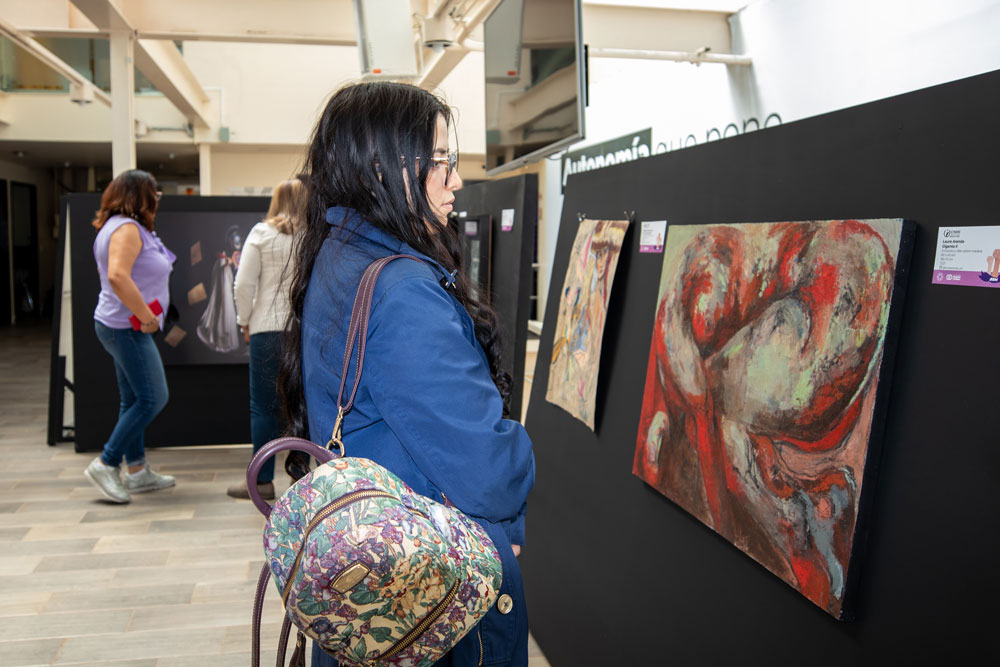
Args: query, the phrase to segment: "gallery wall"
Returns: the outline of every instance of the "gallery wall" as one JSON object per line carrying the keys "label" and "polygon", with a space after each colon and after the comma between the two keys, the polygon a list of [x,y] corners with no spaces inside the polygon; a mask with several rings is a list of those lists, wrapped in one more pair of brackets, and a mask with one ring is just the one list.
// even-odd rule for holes
{"label": "gallery wall", "polygon": [[801,2],[797,0],[755,0],[731,17],[734,52],[750,54],[755,62],[752,68],[731,68],[733,109],[738,118],[778,112],[787,122],[998,69],[1000,65],[1000,43],[994,38],[1000,28],[1000,5],[992,0],[955,0],[945,3],[934,0],[838,0],[834,2]]}
{"label": "gallery wall", "polygon": [[917,223],[878,470],[865,483],[873,483],[868,534],[856,538],[864,549],[853,621],[837,621],[672,502],[631,474],[663,255],[639,253],[636,229],[626,237],[609,303],[596,403],[596,433],[545,399],[558,299],[550,289],[526,425],[535,445],[538,479],[529,500],[527,544],[521,557],[532,632],[553,665],[632,664],[714,665],[807,662],[812,665],[875,664],[982,664],[994,653],[992,601],[1000,591],[1000,577],[994,564],[1000,541],[993,527],[1000,503],[994,491],[1000,468],[994,370],[1000,366],[1000,290],[930,284],[938,226],[997,225],[1000,200],[993,167],[1000,142],[992,111],[1000,106],[1000,73],[991,73],[738,137],[569,178],[551,281],[557,290],[566,271],[579,211],[591,218],[615,219],[634,208],[637,220],[668,220],[671,225],[849,218],[902,217]]}

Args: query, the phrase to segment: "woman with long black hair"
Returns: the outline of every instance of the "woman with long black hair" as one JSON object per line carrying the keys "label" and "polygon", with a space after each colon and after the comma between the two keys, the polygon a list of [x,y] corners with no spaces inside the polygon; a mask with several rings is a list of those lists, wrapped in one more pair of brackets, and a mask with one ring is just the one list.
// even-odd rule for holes
{"label": "woman with long black hair", "polygon": [[[517,554],[524,543],[525,501],[534,481],[534,461],[530,441],[522,425],[506,418],[510,379],[500,368],[500,343],[495,312],[474,297],[461,268],[459,238],[445,223],[462,180],[457,173],[457,153],[449,148],[450,110],[440,99],[412,85],[379,82],[346,86],[333,95],[316,126],[307,159],[310,195],[306,225],[295,247],[296,270],[291,291],[291,310],[279,385],[292,433],[323,443],[329,439],[338,413],[336,400],[354,295],[365,268],[376,258],[403,253],[424,261],[399,260],[386,265],[375,287],[363,372],[352,410],[343,417],[343,439],[348,455],[372,459],[395,473],[417,492],[438,501],[452,503],[483,526],[501,555],[504,577],[497,606],[438,665],[527,665],[527,618]],[[313,665],[334,665],[333,660],[314,646]]]}

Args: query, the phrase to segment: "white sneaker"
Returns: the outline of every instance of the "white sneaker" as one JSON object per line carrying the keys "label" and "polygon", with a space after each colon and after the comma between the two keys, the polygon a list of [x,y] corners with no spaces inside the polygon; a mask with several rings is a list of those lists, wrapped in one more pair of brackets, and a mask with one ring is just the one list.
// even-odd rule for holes
{"label": "white sneaker", "polygon": [[175,485],[175,478],[172,476],[155,473],[147,463],[140,472],[133,474],[126,474],[125,485],[128,491],[132,493],[141,493],[153,491],[171,487]]}
{"label": "white sneaker", "polygon": [[96,457],[83,472],[88,480],[98,488],[107,499],[113,502],[122,504],[129,503],[131,499],[130,495],[121,481],[119,469],[105,465],[100,461],[100,457]]}

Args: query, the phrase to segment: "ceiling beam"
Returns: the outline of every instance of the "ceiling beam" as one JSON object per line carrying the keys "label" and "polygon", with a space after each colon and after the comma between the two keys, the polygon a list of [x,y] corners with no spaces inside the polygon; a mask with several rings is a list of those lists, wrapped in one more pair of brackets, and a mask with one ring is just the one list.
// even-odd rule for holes
{"label": "ceiling beam", "polygon": [[482,0],[479,4],[457,23],[453,40],[455,45],[436,51],[428,48],[424,48],[425,65],[420,77],[413,83],[430,91],[436,88],[459,63],[470,50],[462,44],[469,36],[494,10],[499,4],[501,0]]}
{"label": "ceiling beam", "polygon": [[[211,108],[210,99],[172,41],[145,39],[140,36],[135,45],[135,65],[154,85],[168,99],[196,126],[206,128],[211,126]],[[107,31],[127,30],[135,32],[135,26],[123,0],[73,0],[73,4],[98,30]],[[147,4],[164,4],[160,3],[142,3]],[[176,6],[172,0],[171,7]]]}
{"label": "ceiling beam", "polygon": [[206,2],[202,0],[176,0],[153,2],[149,0],[118,0],[140,38],[164,39],[343,45],[353,46],[357,43],[353,5],[349,0],[242,0],[238,2]]}
{"label": "ceiling beam", "polygon": [[[82,14],[89,19],[93,15],[101,21],[95,30],[77,18],[50,25],[14,21],[24,32],[39,37],[106,37],[110,22],[126,21],[141,39],[174,40],[229,41],[353,46],[357,45],[352,3],[344,0],[242,0],[237,11],[228,3],[207,3],[203,0],[172,0],[168,2],[151,2],[147,0],[73,0],[78,7],[89,8]],[[699,11],[585,3],[582,9],[583,38],[593,48],[694,52],[707,47],[710,53],[725,54],[731,51],[728,17],[730,13],[718,11]],[[441,14],[448,1],[428,0],[428,15],[453,22],[456,49],[498,4],[495,0],[481,0],[457,22]],[[426,48],[425,61],[432,64],[440,56]],[[1,9],[12,0],[0,0]],[[533,38],[529,27],[526,42]]]}
{"label": "ceiling beam", "polygon": [[696,52],[707,48],[711,53],[726,54],[731,52],[730,28],[728,19],[729,13],[584,4],[582,20],[584,41],[592,48],[643,50],[656,51]]}
{"label": "ceiling beam", "polygon": [[104,30],[127,31],[134,29],[125,16],[120,6],[120,0],[72,0],[72,4],[91,22],[98,28]]}
{"label": "ceiling beam", "polygon": [[183,58],[173,41],[142,39],[138,39],[135,52],[136,66],[192,123],[199,127],[206,128],[211,127],[210,116],[211,100]]}
{"label": "ceiling beam", "polygon": [[[724,63],[730,65],[748,65],[751,61],[750,57],[730,54],[731,46],[728,12],[663,9],[630,6],[589,4],[582,6],[583,41],[589,45],[592,57],[609,57],[683,61],[697,63]],[[466,39],[489,16],[498,4],[497,0],[484,0],[456,30],[455,45],[441,51],[424,50],[427,65],[416,84],[431,90],[440,84],[470,50],[482,50],[482,44]],[[526,27],[522,37],[525,44],[543,45],[551,35],[551,21],[547,19],[545,3],[538,3],[535,7],[537,21]]]}
{"label": "ceiling beam", "polygon": [[6,37],[33,56],[69,80],[76,90],[88,93],[92,91],[94,97],[110,107],[111,100],[109,95],[97,87],[71,66],[53,53],[28,34],[0,18],[0,33]]}
{"label": "ceiling beam", "polygon": [[[173,0],[164,3],[145,0],[72,0],[69,19],[56,26],[22,27],[24,32],[38,36],[106,36],[111,28],[124,25],[135,31],[140,41],[136,58],[143,61],[139,67],[195,124],[208,124],[200,86],[190,87],[193,76],[182,72],[173,87],[165,82],[175,79],[172,70],[184,61],[167,54],[159,47],[154,54],[142,45],[153,41],[192,40],[356,46],[353,4],[347,0],[241,0],[237,9],[231,3],[214,3],[201,0]],[[742,64],[745,57],[731,56],[729,12],[683,10],[585,2],[582,8],[583,35],[594,56],[665,59]],[[498,4],[498,0],[418,0],[416,6],[432,21],[449,23],[454,45],[444,50],[423,47],[424,67],[416,84],[429,89],[437,87],[477,43],[467,40]],[[533,37],[530,26],[524,36],[527,44]],[[89,30],[88,20],[97,26]],[[83,11],[77,14],[73,4]],[[0,0],[1,6],[11,0]]]}

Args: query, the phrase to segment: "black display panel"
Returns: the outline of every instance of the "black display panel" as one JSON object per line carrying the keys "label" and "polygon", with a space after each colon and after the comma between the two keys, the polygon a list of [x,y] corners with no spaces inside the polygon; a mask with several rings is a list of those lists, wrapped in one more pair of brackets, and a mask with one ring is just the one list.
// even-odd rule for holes
{"label": "black display panel", "polygon": [[11,261],[10,234],[8,214],[8,184],[6,180],[0,180],[0,325],[6,326],[13,323],[11,306],[12,302],[13,286],[11,272]]}
{"label": "black display panel", "polygon": [[536,233],[538,209],[538,177],[532,174],[473,184],[457,191],[454,209],[460,219],[463,211],[467,218],[489,216],[491,223],[490,302],[499,316],[504,350],[500,365],[512,376],[510,414],[516,419],[521,413],[525,356],[528,333],[527,326],[531,304],[532,276],[532,260]]}
{"label": "black display panel", "polygon": [[[70,226],[74,384],[75,445],[76,451],[98,451],[116,422],[119,402],[112,361],[95,336],[93,314],[101,287],[93,256],[94,230],[90,223],[100,203],[99,194],[73,194],[60,199],[60,213]],[[146,446],[168,446],[243,443],[250,442],[248,364],[244,363],[165,365],[170,398],[164,410],[146,430]],[[209,197],[165,196],[161,201],[157,221],[157,232],[172,249],[169,233],[170,223],[183,219],[197,220],[204,238],[223,240],[235,217],[250,225],[263,217],[269,203],[267,197]],[[201,312],[183,313],[177,324],[195,331]],[[181,286],[172,279],[171,285],[174,301],[185,298]],[[58,324],[54,324],[54,336],[59,337]],[[161,333],[157,344],[164,350]],[[183,253],[174,250],[181,262]]]}
{"label": "black display panel", "polygon": [[[528,501],[527,544],[521,557],[533,633],[552,665],[658,664],[713,665],[806,662],[811,665],[882,664],[989,664],[994,653],[992,601],[1000,590],[1000,574],[995,566],[1000,540],[993,527],[1000,503],[994,491],[1000,469],[993,369],[1000,368],[1000,303],[997,290],[931,285],[938,226],[998,225],[1000,191],[994,184],[1000,139],[993,112],[1000,104],[1000,71],[777,127],[569,178],[552,275],[565,273],[578,211],[593,217],[614,217],[634,208],[638,220],[668,220],[671,225],[895,217],[916,221],[916,229],[877,480],[874,490],[854,622],[838,622],[631,473],[663,255],[638,253],[638,234],[623,251],[606,324],[596,409],[600,429],[596,434],[544,399],[558,298],[550,293],[526,422],[535,446],[538,482]],[[598,627],[579,642],[581,628]]]}

